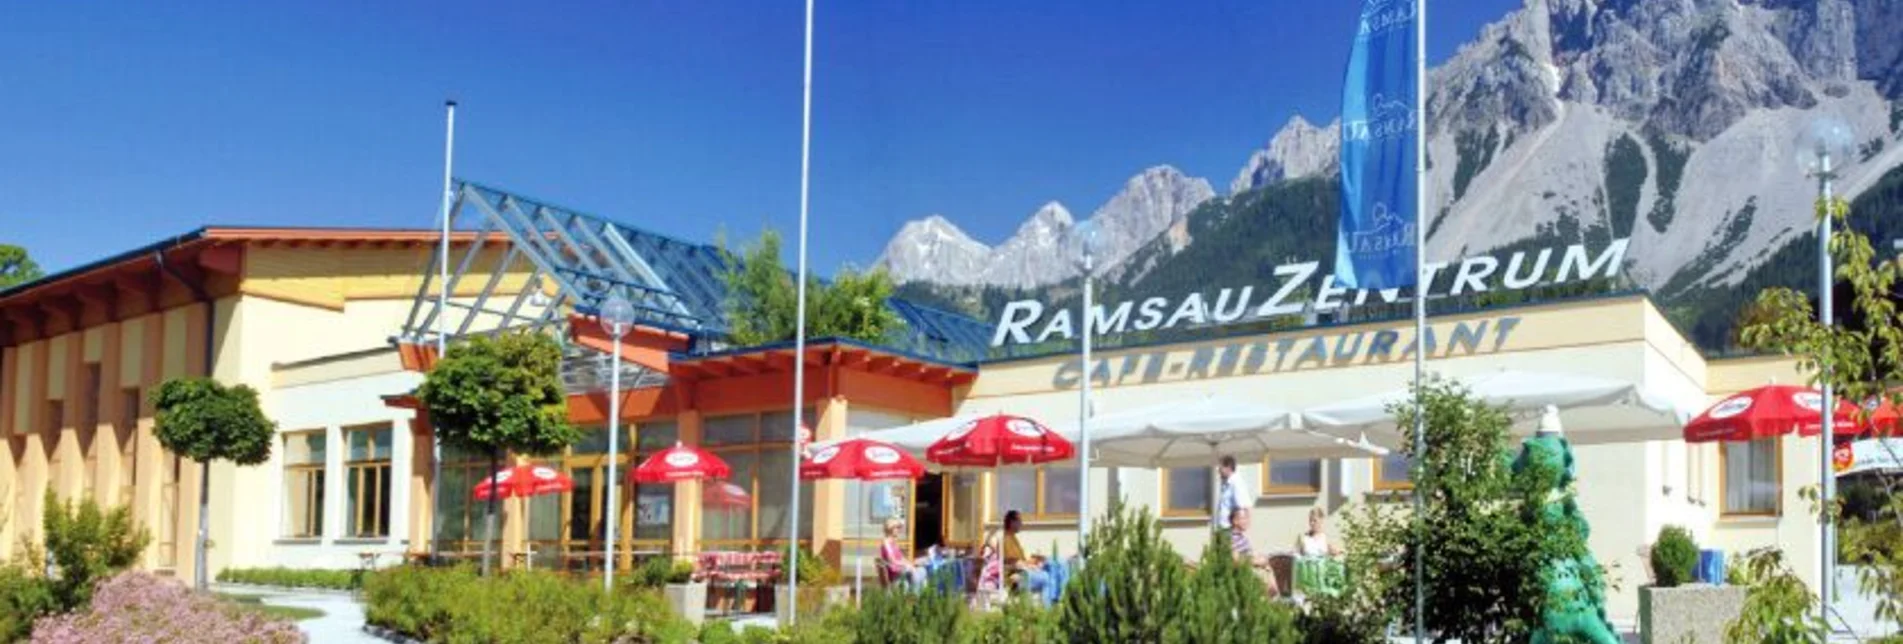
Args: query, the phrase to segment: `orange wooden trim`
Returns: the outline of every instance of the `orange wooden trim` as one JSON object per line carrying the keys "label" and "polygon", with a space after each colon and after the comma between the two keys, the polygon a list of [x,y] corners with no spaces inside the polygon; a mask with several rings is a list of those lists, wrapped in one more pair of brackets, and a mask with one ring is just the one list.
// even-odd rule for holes
{"label": "orange wooden trim", "polygon": [[[623,420],[675,415],[679,413],[678,396],[673,390],[677,385],[627,390],[622,391],[621,413]],[[609,416],[610,399],[607,391],[568,396],[568,414],[570,422],[579,425],[604,424]]]}
{"label": "orange wooden trim", "polygon": [[401,365],[404,370],[408,371],[425,373],[431,370],[436,362],[435,347],[432,345],[404,342],[398,344],[398,352]]}
{"label": "orange wooden trim", "polygon": [[949,387],[924,383],[892,376],[838,368],[837,373],[839,393],[856,406],[866,406],[934,417],[951,416],[953,409],[952,393]]}
{"label": "orange wooden trim", "polygon": [[[681,334],[668,332],[644,326],[636,325],[620,339],[623,360],[663,373],[670,373],[670,354],[687,349],[687,338]],[[571,332],[577,343],[605,353],[612,353],[615,341],[596,319],[572,314],[569,319]]]}
{"label": "orange wooden trim", "polygon": [[222,245],[211,247],[198,255],[197,264],[207,270],[218,273],[230,275],[240,274],[242,269],[242,248],[237,246]]}

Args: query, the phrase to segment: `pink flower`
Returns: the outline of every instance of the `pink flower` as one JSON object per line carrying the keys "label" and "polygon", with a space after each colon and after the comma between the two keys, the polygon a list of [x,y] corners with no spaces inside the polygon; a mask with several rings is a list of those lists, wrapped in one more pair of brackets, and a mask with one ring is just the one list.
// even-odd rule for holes
{"label": "pink flower", "polygon": [[150,643],[261,644],[306,643],[307,639],[292,622],[230,607],[209,595],[199,594],[178,583],[140,572],[125,572],[100,584],[87,611],[48,617],[35,623],[31,641],[37,644],[89,644],[101,642]]}

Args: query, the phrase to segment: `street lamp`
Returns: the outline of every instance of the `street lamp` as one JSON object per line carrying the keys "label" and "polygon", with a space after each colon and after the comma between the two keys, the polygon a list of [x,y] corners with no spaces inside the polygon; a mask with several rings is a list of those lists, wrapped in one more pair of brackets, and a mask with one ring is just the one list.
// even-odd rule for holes
{"label": "street lamp", "polygon": [[606,555],[604,559],[604,589],[612,593],[615,566],[618,554],[617,531],[619,521],[618,476],[618,456],[620,408],[620,376],[622,368],[622,339],[633,322],[635,314],[632,305],[618,294],[611,294],[598,311],[599,321],[611,337],[613,343],[610,370],[610,385],[608,430],[608,467],[607,486]]}
{"label": "street lamp", "polygon": [[1093,220],[1087,220],[1072,230],[1072,239],[1076,247],[1082,276],[1082,296],[1078,327],[1081,339],[1081,370],[1079,407],[1078,526],[1078,548],[1081,553],[1085,543],[1091,518],[1090,507],[1090,457],[1091,449],[1089,423],[1091,412],[1091,392],[1093,376],[1092,359],[1093,326],[1092,321],[1095,262],[1101,244],[1098,224]]}
{"label": "street lamp", "polygon": [[[1834,282],[1830,240],[1833,227],[1833,180],[1838,176],[1840,160],[1849,157],[1854,144],[1853,133],[1842,121],[1827,117],[1816,119],[1802,135],[1797,153],[1799,166],[1811,177],[1817,179],[1818,201],[1823,207],[1817,228],[1819,261],[1819,319],[1825,326],[1835,325],[1833,286]],[[1820,445],[1818,462],[1822,503],[1827,509],[1835,493],[1835,476],[1832,465],[1833,422],[1836,403],[1828,377],[1821,379],[1822,427],[1819,437]],[[1828,512],[1820,513],[1820,571],[1819,588],[1820,612],[1827,620],[1831,614],[1835,569],[1834,527]],[[1820,366],[1827,376],[1831,366],[1820,357]]]}

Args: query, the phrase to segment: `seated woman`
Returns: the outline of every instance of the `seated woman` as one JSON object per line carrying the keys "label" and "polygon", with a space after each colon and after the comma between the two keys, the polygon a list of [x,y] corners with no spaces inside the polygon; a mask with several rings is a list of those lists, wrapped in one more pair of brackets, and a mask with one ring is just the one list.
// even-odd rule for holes
{"label": "seated woman", "polygon": [[1033,593],[1042,593],[1049,582],[1049,575],[1043,568],[1042,561],[1026,556],[1017,536],[1021,528],[1021,518],[1018,511],[1012,510],[1006,513],[1004,519],[1004,532],[1001,545],[1005,573],[1013,580],[1016,588]]}
{"label": "seated woman", "polygon": [[1326,532],[1326,510],[1318,506],[1311,509],[1308,519],[1308,530],[1297,537],[1296,556],[1307,558],[1336,557],[1342,553],[1339,548],[1331,543]]}
{"label": "seated woman", "polygon": [[925,569],[914,561],[906,559],[903,550],[897,542],[903,533],[904,522],[897,518],[888,518],[884,524],[884,538],[881,544],[878,563],[886,574],[883,576],[891,582],[912,589],[923,588],[925,581]]}
{"label": "seated woman", "polygon": [[1247,534],[1250,523],[1250,514],[1248,509],[1239,507],[1231,510],[1229,522],[1231,526],[1229,534],[1232,552],[1240,562],[1251,567],[1265,584],[1268,594],[1272,596],[1280,595],[1280,590],[1275,575],[1269,568],[1269,559],[1255,553]]}

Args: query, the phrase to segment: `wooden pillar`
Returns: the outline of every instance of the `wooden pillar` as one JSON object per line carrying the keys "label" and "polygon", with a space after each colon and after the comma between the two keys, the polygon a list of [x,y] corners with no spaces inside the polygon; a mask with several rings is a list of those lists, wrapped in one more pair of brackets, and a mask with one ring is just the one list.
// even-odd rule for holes
{"label": "wooden pillar", "polygon": [[93,483],[93,495],[102,507],[114,507],[122,502],[120,491],[126,482],[122,480],[122,446],[117,430],[118,420],[123,417],[125,404],[118,385],[120,381],[123,345],[120,324],[111,322],[100,331],[99,382],[93,403],[96,422],[89,453],[95,468],[91,476]]}
{"label": "wooden pillar", "polygon": [[50,342],[40,341],[27,346],[21,356],[20,372],[25,374],[20,394],[15,401],[20,407],[15,428],[20,454],[17,483],[16,504],[13,520],[17,525],[15,533],[36,544],[41,538],[43,499],[49,483],[48,447],[45,442],[48,408],[46,403],[49,383],[48,354],[52,346]]}
{"label": "wooden pillar", "polygon": [[[690,556],[700,552],[700,543],[702,512],[702,483],[697,481],[683,481],[675,485],[672,510],[673,524],[671,551],[676,556]],[[703,416],[698,409],[683,409],[678,415],[676,420],[678,439],[684,445],[699,445],[702,437]]]}
{"label": "wooden pillar", "polygon": [[80,496],[85,462],[78,429],[83,413],[82,387],[83,373],[83,333],[69,333],[54,340],[50,353],[50,375],[57,390],[48,398],[60,401],[60,417],[48,419],[55,431],[49,438],[56,468],[52,473],[51,485],[56,495],[63,501],[75,500]]}
{"label": "wooden pillar", "polygon": [[18,395],[24,387],[19,347],[0,348],[0,448],[4,448],[4,453],[0,453],[0,559],[11,558],[18,539],[18,507],[22,498],[20,465],[23,459],[23,442],[17,439]]}
{"label": "wooden pillar", "polygon": [[153,314],[140,319],[137,330],[139,362],[140,408],[134,434],[134,488],[131,502],[135,523],[148,531],[153,537],[152,546],[147,548],[142,558],[146,569],[156,569],[164,558],[158,550],[159,536],[166,523],[174,519],[164,514],[163,491],[169,462],[155,435],[153,395],[165,375],[165,315]]}
{"label": "wooden pillar", "polygon": [[[843,560],[846,539],[851,537],[846,531],[846,503],[855,501],[846,498],[846,482],[838,479],[822,479],[814,482],[812,529],[814,551],[837,569]],[[847,438],[848,402],[842,395],[818,400],[817,418],[813,429],[815,441],[827,441]]]}
{"label": "wooden pillar", "polygon": [[419,553],[428,553],[434,536],[433,521],[436,500],[431,496],[434,450],[432,429],[426,412],[419,410],[410,422],[411,450],[409,481],[408,533],[409,551]]}

